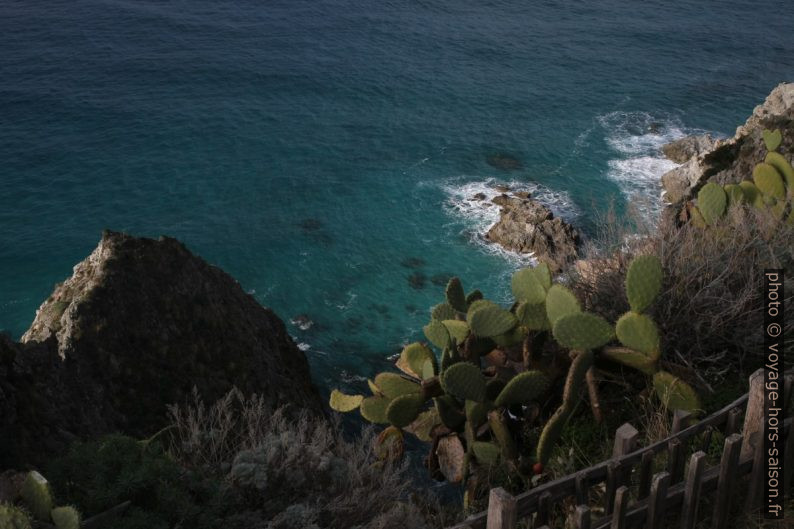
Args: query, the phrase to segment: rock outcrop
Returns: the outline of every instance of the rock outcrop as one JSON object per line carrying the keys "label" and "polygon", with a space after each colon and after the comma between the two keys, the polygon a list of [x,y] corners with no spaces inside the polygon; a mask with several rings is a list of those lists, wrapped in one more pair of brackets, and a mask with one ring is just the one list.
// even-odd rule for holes
{"label": "rock outcrop", "polygon": [[502,194],[491,201],[501,206],[500,218],[489,230],[485,236],[489,241],[499,244],[509,250],[521,253],[531,253],[540,260],[546,262],[557,271],[562,270],[576,258],[578,251],[579,235],[576,229],[560,218],[556,218],[546,206],[526,195],[521,196]]}
{"label": "rock outcrop", "polygon": [[688,136],[664,145],[661,150],[667,158],[676,163],[682,164],[686,162],[691,158],[711,150],[716,145],[716,140],[708,133],[703,135],[698,135]]}
{"label": "rock outcrop", "polygon": [[206,402],[214,401],[235,386],[245,393],[261,394],[272,408],[288,405],[322,413],[323,406],[311,381],[307,359],[290,338],[282,321],[271,310],[261,307],[231,276],[190,253],[179,241],[165,237],[155,240],[106,231],[94,252],[75,267],[72,277],[61,283],[39,309],[33,323],[18,345],[7,338],[0,339],[0,453],[0,468],[8,457],[28,458],[56,451],[73,439],[117,431],[139,436],[150,435],[165,425],[167,404],[184,402],[195,387]]}
{"label": "rock outcrop", "polygon": [[[662,182],[665,192],[665,199],[675,206],[674,212],[678,210],[680,205],[694,197],[697,192],[706,182],[711,181],[721,184],[737,183],[745,179],[750,179],[755,165],[764,159],[766,151],[762,135],[764,129],[781,129],[783,141],[780,151],[790,160],[794,154],[794,83],[781,83],[770,94],[762,105],[757,106],[745,124],[737,128],[734,137],[716,142],[710,149],[703,151],[693,151],[693,155],[680,166],[662,176]],[[698,144],[698,140],[691,140],[689,145]]]}

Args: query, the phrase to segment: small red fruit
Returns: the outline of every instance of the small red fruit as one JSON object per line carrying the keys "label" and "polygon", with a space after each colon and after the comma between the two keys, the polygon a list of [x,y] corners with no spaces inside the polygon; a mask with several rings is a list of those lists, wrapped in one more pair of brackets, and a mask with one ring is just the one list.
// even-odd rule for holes
{"label": "small red fruit", "polygon": [[534,474],[539,475],[543,473],[543,468],[544,468],[542,463],[538,462],[533,465],[533,470]]}

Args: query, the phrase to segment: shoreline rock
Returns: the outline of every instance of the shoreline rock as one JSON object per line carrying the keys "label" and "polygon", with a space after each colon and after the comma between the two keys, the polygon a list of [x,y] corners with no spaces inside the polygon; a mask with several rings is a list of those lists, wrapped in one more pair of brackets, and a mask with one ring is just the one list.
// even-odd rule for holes
{"label": "shoreline rock", "polygon": [[194,386],[205,402],[213,402],[233,388],[263,396],[268,407],[298,407],[322,415],[324,407],[310,377],[307,358],[289,336],[284,323],[270,310],[259,305],[231,276],[188,251],[185,246],[173,238],[147,239],[106,231],[95,251],[75,267],[72,277],[60,284],[38,310],[33,323],[17,345],[7,337],[0,337],[0,463],[7,468],[61,450],[73,440],[117,431],[137,436],[149,436],[167,424],[166,405],[183,403],[191,396]]}
{"label": "shoreline rock", "polygon": [[525,254],[532,253],[538,259],[546,262],[556,271],[563,270],[578,257],[578,249],[580,238],[578,231],[562,219],[555,217],[549,208],[527,196],[521,196],[502,194],[491,200],[501,207],[499,221],[491,227],[485,236],[486,239],[512,251]]}

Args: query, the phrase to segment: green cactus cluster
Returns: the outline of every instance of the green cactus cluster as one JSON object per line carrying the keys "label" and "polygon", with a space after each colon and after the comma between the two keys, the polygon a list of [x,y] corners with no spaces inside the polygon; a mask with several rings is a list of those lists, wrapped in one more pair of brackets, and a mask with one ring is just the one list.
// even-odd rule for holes
{"label": "green cactus cluster", "polygon": [[746,204],[760,210],[770,211],[778,219],[786,218],[787,223],[794,224],[794,169],[789,161],[777,151],[782,141],[782,133],[778,130],[773,131],[763,130],[763,139],[768,151],[763,162],[758,163],[753,169],[752,180],[745,180],[737,184],[729,184],[722,186],[712,182],[705,184],[700,190],[697,197],[697,206],[693,206],[689,211],[691,224],[703,228],[714,225],[725,215],[729,206],[736,204]]}
{"label": "green cactus cluster", "polygon": [[35,471],[31,471],[26,475],[19,492],[22,506],[4,503],[0,505],[0,529],[31,529],[34,522],[52,525],[58,529],[80,529],[80,514],[74,507],[68,506],[55,507],[53,497],[49,483],[41,474]]}
{"label": "green cactus cluster", "polygon": [[[553,281],[549,267],[544,264],[515,272],[510,285],[515,300],[509,308],[484,298],[478,290],[467,294],[458,278],[451,279],[445,290],[445,301],[432,308],[430,321],[423,328],[427,343],[406,344],[395,363],[400,373],[384,372],[367,381],[371,395],[347,395],[334,389],[329,402],[334,410],[346,413],[357,409],[368,422],[386,425],[389,432],[407,432],[434,446],[428,458],[429,467],[448,471],[448,481],[477,479],[478,469],[499,466],[529,483],[532,465],[546,462],[579,401],[587,375],[598,356],[652,375],[654,388],[667,407],[698,408],[697,395],[684,382],[659,369],[660,337],[654,321],[645,313],[662,289],[662,270],[658,258],[640,255],[631,262],[626,278],[626,294],[632,309],[613,324],[599,315],[585,310],[570,288]],[[561,405],[544,424],[537,411],[552,395],[555,378],[565,376]],[[560,373],[560,356],[573,358],[567,373]]]}

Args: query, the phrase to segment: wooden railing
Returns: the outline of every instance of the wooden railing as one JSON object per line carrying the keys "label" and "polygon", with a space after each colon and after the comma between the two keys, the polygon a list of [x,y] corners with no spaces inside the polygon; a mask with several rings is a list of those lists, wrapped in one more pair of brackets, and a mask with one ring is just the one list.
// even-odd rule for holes
{"label": "wooden railing", "polygon": [[[691,418],[687,413],[677,412],[674,417],[671,437],[638,449],[638,431],[627,422],[616,431],[612,458],[575,473],[544,484],[516,496],[499,487],[490,491],[488,510],[472,516],[452,529],[515,529],[519,519],[530,519],[537,529],[549,529],[553,508],[563,502],[574,506],[573,525],[576,529],[622,529],[632,527],[659,529],[667,526],[672,517],[680,529],[692,529],[699,518],[710,518],[712,529],[728,528],[730,507],[736,502],[738,478],[748,477],[744,501],[745,509],[750,511],[760,506],[763,483],[764,370],[760,369],[750,376],[750,391],[722,409],[688,426]],[[784,491],[790,487],[794,473],[794,439],[790,406],[794,377],[794,372],[784,376],[784,401],[787,405],[782,414],[785,434]],[[707,452],[712,442],[712,434],[719,431],[725,436],[720,463],[707,469]],[[597,504],[591,503],[591,488],[604,483],[604,493]],[[714,491],[709,513],[699,513],[704,496]],[[653,473],[657,458],[666,456],[665,470]],[[691,444],[695,449],[686,465],[687,453],[692,450]]]}

